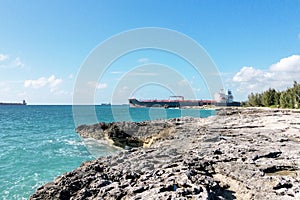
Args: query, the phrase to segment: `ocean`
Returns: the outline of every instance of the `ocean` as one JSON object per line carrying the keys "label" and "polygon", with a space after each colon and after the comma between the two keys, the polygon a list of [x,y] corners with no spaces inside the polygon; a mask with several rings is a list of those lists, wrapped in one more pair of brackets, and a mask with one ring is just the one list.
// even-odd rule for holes
{"label": "ocean", "polygon": [[80,124],[91,124],[100,121],[108,122],[119,121],[139,121],[180,117],[182,116],[205,117],[215,115],[215,110],[146,108],[130,108],[126,105],[120,106],[92,106],[97,118],[96,121],[94,116],[89,116],[89,112],[85,113],[85,109],[91,109],[91,106],[81,106],[79,114],[75,108],[76,116],[74,119],[74,110],[71,105],[65,106],[52,106],[31,105],[27,106],[0,106],[0,199],[6,200],[21,199],[28,199],[31,194],[40,186],[50,181],[54,180],[55,177],[79,167],[82,162],[94,159],[96,157],[111,154],[117,151],[115,148],[108,146],[103,143],[91,140],[83,140],[75,133],[75,127]]}

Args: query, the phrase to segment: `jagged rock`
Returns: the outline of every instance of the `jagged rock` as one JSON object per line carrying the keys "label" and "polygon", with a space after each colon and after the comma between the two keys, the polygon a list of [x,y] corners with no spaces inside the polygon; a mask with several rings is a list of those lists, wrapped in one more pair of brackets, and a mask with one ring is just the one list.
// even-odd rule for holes
{"label": "jagged rock", "polygon": [[[84,138],[92,138],[96,139],[101,140],[107,139],[112,141],[114,145],[124,148],[140,147],[142,146],[146,147],[151,145],[153,141],[154,141],[160,138],[164,138],[169,135],[172,134],[174,125],[171,120],[155,120],[157,121],[137,122],[122,122],[106,123],[102,122],[97,124],[88,126],[89,125],[82,125],[76,128],[77,133]],[[174,126],[178,126],[178,124]]]}
{"label": "jagged rock", "polygon": [[158,121],[134,123],[129,122],[101,123],[89,126],[80,126],[75,130],[83,137],[92,137],[96,139],[110,139],[117,145],[123,147],[129,146],[136,147],[126,151],[121,151],[114,155],[99,158],[93,161],[86,162],[72,172],[66,173],[52,182],[41,187],[29,198],[34,199],[300,199],[300,110],[226,108],[221,111],[219,115],[205,119],[184,118]]}

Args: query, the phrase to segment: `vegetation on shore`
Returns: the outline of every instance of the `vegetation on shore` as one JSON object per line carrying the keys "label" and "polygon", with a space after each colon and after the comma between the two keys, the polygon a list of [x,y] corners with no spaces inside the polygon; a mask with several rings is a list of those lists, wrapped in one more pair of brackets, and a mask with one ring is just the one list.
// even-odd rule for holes
{"label": "vegetation on shore", "polygon": [[287,89],[283,91],[275,91],[277,90],[271,88],[261,93],[251,93],[248,97],[248,101],[245,106],[255,106],[262,107],[260,106],[269,107],[292,108],[300,108],[300,84],[295,81],[294,82],[293,87]]}

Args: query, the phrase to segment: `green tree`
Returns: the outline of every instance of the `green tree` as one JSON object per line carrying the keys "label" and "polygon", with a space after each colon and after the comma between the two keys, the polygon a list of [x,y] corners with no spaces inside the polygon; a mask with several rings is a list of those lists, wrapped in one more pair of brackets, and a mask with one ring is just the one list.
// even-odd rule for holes
{"label": "green tree", "polygon": [[262,97],[262,102],[263,106],[269,107],[270,106],[275,105],[275,98],[276,90],[274,89],[270,89],[272,88],[268,89],[267,91],[263,92]]}
{"label": "green tree", "polygon": [[293,89],[288,89],[287,91],[287,95],[288,99],[287,97],[288,103],[287,101],[288,105],[288,108],[294,108],[295,103],[294,98],[295,100]]}
{"label": "green tree", "polygon": [[283,91],[285,92],[281,92],[280,99],[280,107],[283,108],[287,108],[288,106],[288,105],[287,101],[288,103],[287,98],[287,92]]}
{"label": "green tree", "polygon": [[295,104],[293,92],[294,91],[290,88],[285,91],[281,93],[280,100],[280,107],[285,108],[294,108]]}
{"label": "green tree", "polygon": [[294,100],[294,105],[295,103],[294,107],[296,108],[299,108],[300,106],[300,84],[298,84],[295,80],[294,82],[293,88]]}
{"label": "green tree", "polygon": [[259,93],[256,93],[255,98],[256,106],[260,106],[258,107],[263,106],[262,101],[262,99],[263,95]]}
{"label": "green tree", "polygon": [[282,108],[300,108],[300,84],[295,81],[294,80],[293,87],[289,88],[288,88],[284,91],[277,91],[274,89],[269,88],[268,90],[261,93],[252,93],[248,96],[248,100],[247,105],[250,106],[267,106],[265,107],[274,106],[278,106],[278,105]]}
{"label": "green tree", "polygon": [[279,106],[280,106],[280,98],[281,92],[276,92],[274,98],[274,105]]}
{"label": "green tree", "polygon": [[248,102],[249,106],[262,106],[262,94],[257,93],[253,94],[255,93],[251,93],[248,97]]}
{"label": "green tree", "polygon": [[254,104],[256,104],[255,100],[255,96],[252,92],[249,96],[248,94],[248,105],[251,106],[257,106]]}

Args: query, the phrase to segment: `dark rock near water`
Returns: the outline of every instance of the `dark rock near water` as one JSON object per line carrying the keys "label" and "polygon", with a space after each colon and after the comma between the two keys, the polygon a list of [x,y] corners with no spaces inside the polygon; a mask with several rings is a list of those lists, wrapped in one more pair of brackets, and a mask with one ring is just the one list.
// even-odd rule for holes
{"label": "dark rock near water", "polygon": [[103,122],[93,125],[87,126],[89,125],[82,125],[76,128],[76,132],[84,138],[105,139],[109,140],[115,145],[123,148],[128,147],[128,148],[145,146],[144,147],[150,146],[154,140],[161,138],[165,138],[167,136],[172,134],[174,125],[173,120],[162,120],[158,121],[136,122],[125,122],[103,123]]}
{"label": "dark rock near water", "polygon": [[220,111],[218,116],[205,119],[184,118],[136,123],[125,122],[103,123],[87,126],[80,126],[75,130],[83,137],[90,137],[102,140],[111,140],[113,144],[125,148],[130,146],[129,150],[123,150],[116,154],[99,158],[95,160],[83,163],[80,167],[71,172],[65,174],[37,189],[36,193],[32,195],[30,199],[178,199],[300,199],[300,110],[288,110],[227,108]]}

